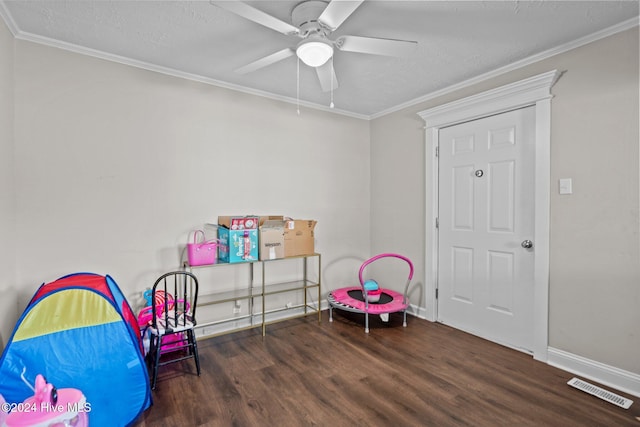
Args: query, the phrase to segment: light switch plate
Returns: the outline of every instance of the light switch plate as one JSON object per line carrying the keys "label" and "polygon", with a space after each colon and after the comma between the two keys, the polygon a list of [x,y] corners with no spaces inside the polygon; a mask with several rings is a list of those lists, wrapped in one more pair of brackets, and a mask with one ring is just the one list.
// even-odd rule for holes
{"label": "light switch plate", "polygon": [[572,179],[570,178],[565,178],[563,179],[559,179],[559,194],[564,195],[572,194]]}

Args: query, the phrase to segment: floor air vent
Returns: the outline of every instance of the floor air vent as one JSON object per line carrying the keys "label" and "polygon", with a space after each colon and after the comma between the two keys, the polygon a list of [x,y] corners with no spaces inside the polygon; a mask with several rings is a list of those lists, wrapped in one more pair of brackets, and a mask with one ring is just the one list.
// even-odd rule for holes
{"label": "floor air vent", "polygon": [[574,377],[567,384],[571,386],[608,402],[614,404],[623,408],[628,409],[634,402],[630,400],[601,388]]}

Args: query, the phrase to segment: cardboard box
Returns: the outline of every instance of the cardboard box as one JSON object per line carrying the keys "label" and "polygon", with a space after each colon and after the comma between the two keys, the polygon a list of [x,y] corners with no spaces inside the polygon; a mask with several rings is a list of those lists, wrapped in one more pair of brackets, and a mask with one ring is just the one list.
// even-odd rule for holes
{"label": "cardboard box", "polygon": [[218,219],[219,258],[220,262],[233,263],[254,261],[258,260],[258,217],[254,216],[220,216]]}
{"label": "cardboard box", "polygon": [[261,226],[263,225],[265,221],[282,221],[286,218],[284,216],[280,215],[269,215],[267,216],[260,216],[259,219],[259,225]]}
{"label": "cardboard box", "polygon": [[249,262],[258,260],[258,229],[234,230],[230,230],[225,227],[220,227],[218,230],[219,241],[218,250],[219,261],[225,263]]}
{"label": "cardboard box", "polygon": [[315,253],[314,240],[314,231],[317,221],[313,220],[287,220],[285,224],[284,235],[285,257],[304,255],[309,255]]}
{"label": "cardboard box", "polygon": [[285,255],[284,235],[285,221],[281,219],[277,220],[268,220],[262,221],[262,217],[259,232],[259,255],[261,260],[267,260],[283,258]]}
{"label": "cardboard box", "polygon": [[259,217],[255,216],[218,216],[218,225],[225,227],[231,230],[258,229]]}

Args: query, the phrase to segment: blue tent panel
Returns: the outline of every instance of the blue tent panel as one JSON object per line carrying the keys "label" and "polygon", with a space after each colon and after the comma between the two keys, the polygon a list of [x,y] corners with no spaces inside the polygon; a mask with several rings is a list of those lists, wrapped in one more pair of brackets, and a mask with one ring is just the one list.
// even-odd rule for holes
{"label": "blue tent panel", "polygon": [[73,388],[81,390],[85,396],[91,410],[88,414],[91,427],[124,426],[132,424],[142,412],[152,404],[147,370],[138,340],[120,311],[123,303],[128,305],[123,296],[118,302],[90,289],[56,287],[51,293],[41,295],[30,304],[22,315],[0,359],[0,393],[8,403],[19,403],[32,396],[33,392],[21,377],[23,371],[28,382],[34,385],[36,375],[41,374],[57,388]]}

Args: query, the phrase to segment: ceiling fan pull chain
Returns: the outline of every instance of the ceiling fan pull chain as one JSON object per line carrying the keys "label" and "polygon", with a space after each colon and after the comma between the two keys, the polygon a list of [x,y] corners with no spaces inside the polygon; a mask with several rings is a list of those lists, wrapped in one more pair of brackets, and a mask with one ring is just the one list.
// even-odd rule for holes
{"label": "ceiling fan pull chain", "polygon": [[300,70],[300,60],[301,59],[297,58],[297,66],[296,85],[296,94],[297,110],[297,114],[300,115],[299,90]]}
{"label": "ceiling fan pull chain", "polygon": [[331,97],[330,108],[333,109],[334,107],[333,97],[334,85],[334,81],[333,76],[335,75],[334,72],[334,60],[332,56],[331,58],[331,76],[330,81],[331,79]]}

